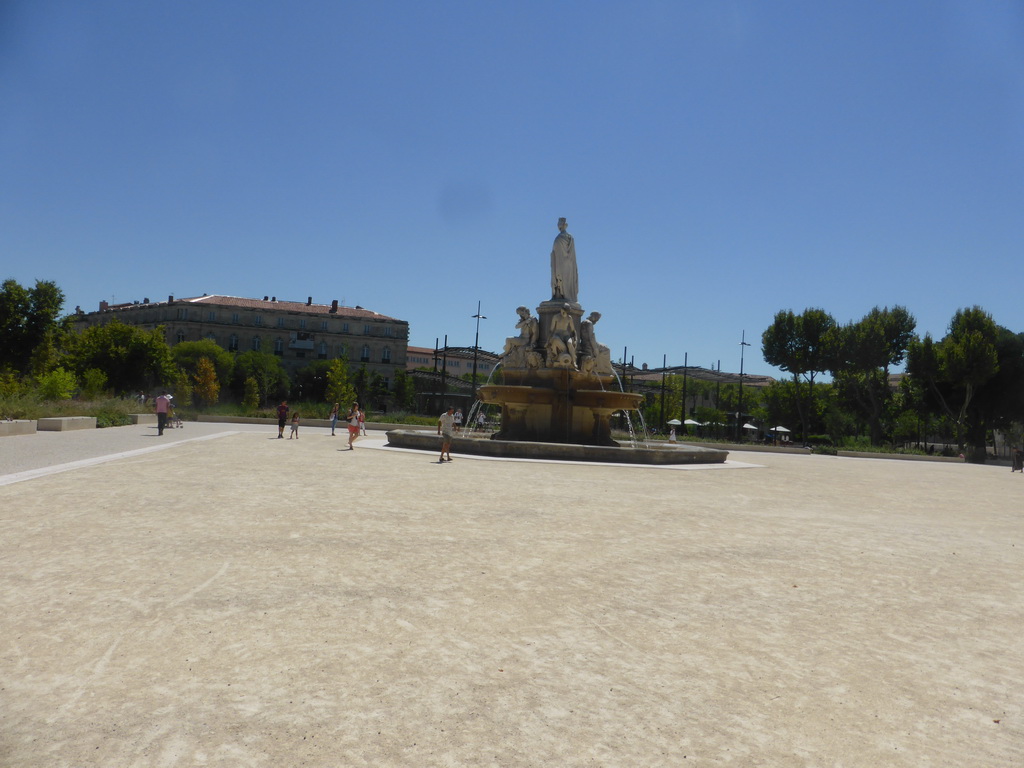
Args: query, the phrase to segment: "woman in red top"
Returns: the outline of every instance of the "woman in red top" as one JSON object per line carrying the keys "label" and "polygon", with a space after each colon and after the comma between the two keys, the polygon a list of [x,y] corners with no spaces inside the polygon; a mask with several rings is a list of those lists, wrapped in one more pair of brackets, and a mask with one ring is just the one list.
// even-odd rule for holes
{"label": "woman in red top", "polygon": [[346,416],[346,420],[348,424],[349,440],[348,444],[350,450],[354,450],[354,440],[358,437],[360,429],[359,423],[360,419],[360,415],[359,404],[355,401]]}

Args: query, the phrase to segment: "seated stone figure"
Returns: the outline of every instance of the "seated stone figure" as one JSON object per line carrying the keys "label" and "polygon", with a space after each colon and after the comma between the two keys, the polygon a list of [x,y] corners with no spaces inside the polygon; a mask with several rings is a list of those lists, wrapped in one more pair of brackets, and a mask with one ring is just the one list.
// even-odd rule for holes
{"label": "seated stone figure", "polygon": [[567,368],[576,369],[576,350],[577,340],[575,327],[572,318],[569,313],[569,305],[565,304],[559,312],[552,320],[547,345],[547,368]]}
{"label": "seated stone figure", "polygon": [[609,374],[613,372],[611,364],[610,351],[608,347],[597,342],[594,326],[602,316],[599,312],[593,311],[581,324],[579,351],[580,356],[579,369],[586,373]]}
{"label": "seated stone figure", "polygon": [[503,365],[510,368],[535,368],[541,365],[541,355],[535,350],[539,333],[539,323],[536,317],[532,316],[528,308],[520,305],[516,310],[520,318],[516,325],[520,332],[519,337],[510,337],[506,339],[503,357]]}

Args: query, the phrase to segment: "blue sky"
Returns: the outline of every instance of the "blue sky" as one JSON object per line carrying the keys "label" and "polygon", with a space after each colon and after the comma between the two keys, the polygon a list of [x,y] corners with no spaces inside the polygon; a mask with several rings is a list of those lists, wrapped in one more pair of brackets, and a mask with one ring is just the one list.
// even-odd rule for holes
{"label": "blue sky", "polygon": [[1010,330],[1024,332],[1024,3],[993,0],[612,2],[209,2],[0,0],[0,279],[55,280],[67,294],[67,307],[213,293],[357,305],[409,321],[414,345],[472,345],[477,301],[482,301],[481,346],[496,351],[514,331],[516,306],[549,299],[549,254],[558,216],[566,216],[576,241],[582,306],[604,313],[597,335],[620,359],[624,346],[637,364],[689,364],[739,370],[741,334],[746,333],[745,372],[777,374],[760,356],[760,336],[779,309],[823,308],[842,322],[858,319],[875,306],[905,305],[917,318],[919,332],[941,337],[957,308],[979,304]]}

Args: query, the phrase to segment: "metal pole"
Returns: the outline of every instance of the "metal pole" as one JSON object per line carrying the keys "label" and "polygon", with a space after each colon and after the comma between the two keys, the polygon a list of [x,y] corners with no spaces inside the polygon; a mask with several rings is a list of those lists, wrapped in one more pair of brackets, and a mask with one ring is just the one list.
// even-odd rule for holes
{"label": "metal pole", "polygon": [[742,432],[742,427],[740,423],[743,413],[743,388],[744,366],[744,354],[746,346],[751,346],[751,344],[745,342],[745,330],[743,330],[740,343],[741,347],[741,360],[739,384],[738,409],[737,418],[737,439],[741,442]]}
{"label": "metal pole", "polygon": [[447,349],[448,345],[447,340],[447,333],[444,338],[444,348],[442,360],[442,383],[441,406],[442,411],[446,410],[445,403],[447,392],[446,368],[447,358]]}
{"label": "metal pole", "polygon": [[472,394],[470,407],[475,400],[477,385],[477,370],[478,348],[480,319],[487,319],[480,314],[481,308],[481,304],[478,299],[478,308],[477,313],[473,316],[476,320],[476,332],[474,344],[473,366],[472,373]]}
{"label": "metal pole", "polygon": [[[685,422],[687,418],[686,404],[687,388],[687,377],[688,357],[688,353],[684,353],[683,380],[681,414],[680,421],[683,422],[682,426],[685,427]],[[681,430],[685,433],[685,429]]]}
{"label": "metal pole", "polygon": [[663,355],[663,365],[661,381],[660,413],[659,422],[660,420],[660,426],[663,427],[665,423],[664,417],[665,401],[666,368],[667,366],[667,355]]}

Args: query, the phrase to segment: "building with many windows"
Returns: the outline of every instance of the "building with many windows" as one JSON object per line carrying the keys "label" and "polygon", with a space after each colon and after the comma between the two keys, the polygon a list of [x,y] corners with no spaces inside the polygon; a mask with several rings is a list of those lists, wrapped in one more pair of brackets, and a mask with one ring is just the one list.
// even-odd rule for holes
{"label": "building with many windows", "polygon": [[345,356],[354,369],[364,363],[371,374],[378,373],[390,383],[396,368],[406,369],[408,322],[358,307],[341,307],[335,299],[330,305],[314,304],[310,296],[305,303],[279,300],[265,295],[262,300],[219,295],[204,295],[196,298],[176,298],[170,295],[165,303],[144,301],[113,305],[101,300],[98,311],[87,313],[76,307],[76,324],[79,329],[116,320],[151,330],[163,325],[169,346],[186,341],[211,340],[230,352],[261,351],[277,355],[290,375],[315,360],[330,360]]}

